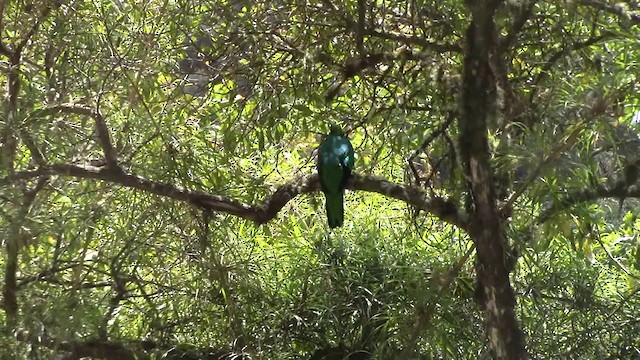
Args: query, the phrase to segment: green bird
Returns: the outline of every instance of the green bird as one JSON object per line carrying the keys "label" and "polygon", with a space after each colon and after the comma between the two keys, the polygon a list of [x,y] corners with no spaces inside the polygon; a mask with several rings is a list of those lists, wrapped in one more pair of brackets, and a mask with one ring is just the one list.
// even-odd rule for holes
{"label": "green bird", "polygon": [[344,206],[343,201],[344,189],[354,167],[355,157],[353,148],[349,140],[337,125],[332,124],[329,133],[322,142],[318,149],[318,157],[317,166],[321,187],[326,199],[326,210],[329,227],[333,228],[342,226],[344,219]]}

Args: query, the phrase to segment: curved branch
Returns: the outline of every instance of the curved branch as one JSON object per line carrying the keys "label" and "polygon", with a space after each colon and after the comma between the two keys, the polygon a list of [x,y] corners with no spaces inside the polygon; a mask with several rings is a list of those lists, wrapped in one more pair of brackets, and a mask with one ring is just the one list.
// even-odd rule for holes
{"label": "curved branch", "polygon": [[[282,208],[296,196],[320,190],[319,180],[317,174],[310,175],[295,179],[281,186],[269,197],[264,200],[261,204],[253,205],[229,198],[200,191],[189,190],[173,185],[150,180],[139,176],[123,172],[120,168],[115,168],[73,165],[69,164],[54,164],[41,167],[35,170],[18,172],[0,179],[0,186],[8,185],[16,181],[51,175],[100,180],[189,203],[208,210],[223,212],[262,224],[274,219]],[[423,210],[447,222],[466,230],[467,226],[466,215],[459,212],[455,203],[449,199],[429,196],[419,188],[397,184],[375,177],[354,174],[347,185],[347,189],[379,193],[404,202],[418,209]]]}
{"label": "curved branch", "polygon": [[[398,200],[403,201],[417,209],[423,210],[435,216],[444,221],[468,231],[467,215],[459,211],[458,206],[452,201],[448,199],[436,196],[429,196],[424,193],[422,189],[412,186],[407,186],[393,183],[377,177],[367,176],[367,177],[356,174],[354,174],[347,185],[348,189],[379,193]],[[312,176],[317,185],[317,175],[313,174]]]}
{"label": "curved branch", "polygon": [[626,188],[623,186],[625,182],[619,182],[609,187],[599,187],[591,189],[582,189],[574,191],[561,201],[548,206],[543,210],[541,212],[537,220],[537,224],[542,224],[561,211],[565,210],[576,204],[584,202],[607,198],[616,198],[620,199],[629,198],[640,198],[640,183]]}
{"label": "curved branch", "polygon": [[36,110],[28,116],[24,121],[25,125],[38,118],[64,113],[87,116],[94,119],[96,126],[96,131],[100,146],[103,149],[107,166],[114,169],[118,168],[116,151],[113,145],[105,119],[99,111],[82,105],[74,104],[61,104]]}
{"label": "curved branch", "polygon": [[632,12],[630,12],[625,3],[608,4],[603,2],[592,0],[579,0],[578,3],[582,5],[588,6],[613,14],[626,18],[631,22],[635,24],[640,24],[640,14]]}
{"label": "curved branch", "polygon": [[[411,359],[415,347],[419,342],[420,337],[424,334],[424,330],[433,323],[434,315],[438,302],[432,301],[419,306],[416,312],[417,316],[414,322],[412,335],[407,343],[408,345],[401,353],[398,358],[402,360]],[[469,247],[464,255],[458,258],[456,262],[452,264],[447,273],[443,273],[438,276],[432,276],[431,281],[435,287],[439,291],[441,295],[446,296],[451,292],[451,285],[458,277],[463,268],[475,250],[475,244]]]}

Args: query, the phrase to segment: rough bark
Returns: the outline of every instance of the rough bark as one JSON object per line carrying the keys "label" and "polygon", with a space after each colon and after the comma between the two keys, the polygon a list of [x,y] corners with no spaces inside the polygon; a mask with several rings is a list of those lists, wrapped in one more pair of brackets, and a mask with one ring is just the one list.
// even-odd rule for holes
{"label": "rough bark", "polygon": [[[260,204],[249,204],[227,197],[204,192],[185,189],[174,185],[151,180],[126,172],[120,168],[98,167],[88,165],[52,164],[39,167],[38,169],[19,172],[0,178],[0,187],[24,180],[53,175],[83,179],[100,180],[133,189],[186,202],[204,209],[226,213],[262,224],[274,219],[282,208],[296,196],[320,190],[319,180],[317,174],[310,175],[293,180],[281,186]],[[423,210],[447,222],[466,230],[467,226],[467,216],[459,210],[455,202],[445,198],[429,195],[421,188],[396,184],[377,177],[352,174],[346,188],[348,189],[379,193],[392,198],[403,201],[419,210]]]}
{"label": "rough bark", "polygon": [[496,114],[496,81],[491,65],[496,55],[496,31],[493,18],[498,1],[477,1],[470,6],[473,14],[473,19],[467,31],[466,44],[464,59],[464,87],[462,99],[462,114],[459,125],[460,133],[459,144],[466,177],[470,191],[469,207],[470,223],[469,233],[476,245],[477,253],[476,269],[478,282],[477,297],[485,315],[486,333],[496,359],[528,359],[524,344],[524,337],[517,320],[514,308],[516,303],[514,292],[510,284],[509,275],[510,269],[505,231],[498,208],[492,178],[490,159],[491,154],[488,139],[488,123]]}

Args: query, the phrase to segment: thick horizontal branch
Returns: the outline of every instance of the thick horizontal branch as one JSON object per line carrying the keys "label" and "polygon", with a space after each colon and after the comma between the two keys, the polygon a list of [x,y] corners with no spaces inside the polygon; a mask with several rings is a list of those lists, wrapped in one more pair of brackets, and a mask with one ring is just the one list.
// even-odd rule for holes
{"label": "thick horizontal branch", "polygon": [[[280,210],[292,199],[301,194],[309,193],[320,190],[319,182],[317,174],[309,175],[292,181],[279,187],[270,197],[266,198],[262,204],[254,205],[245,203],[226,197],[198,191],[192,191],[173,185],[154,181],[135,175],[126,173],[117,168],[82,166],[66,164],[56,164],[41,167],[36,170],[18,172],[0,179],[0,186],[5,186],[21,180],[54,175],[86,179],[100,180],[130,188],[135,189],[189,203],[207,210],[223,212],[262,224],[274,219]],[[466,229],[466,215],[459,213],[455,203],[445,198],[429,196],[419,188],[397,184],[375,177],[366,177],[354,174],[347,185],[348,189],[379,193],[404,202],[418,209],[423,210],[447,222],[460,227]]]}
{"label": "thick horizontal branch", "polygon": [[73,263],[60,267],[56,267],[43,270],[37,274],[19,279],[18,287],[20,288],[29,284],[49,277],[59,272],[63,272],[67,270],[72,269],[81,265],[80,263]]}
{"label": "thick horizontal branch", "polygon": [[46,336],[36,336],[23,331],[17,331],[16,335],[17,341],[26,342],[35,345],[42,346],[60,352],[66,352],[71,354],[65,359],[80,359],[89,357],[108,360],[113,359],[127,360],[142,359],[148,359],[146,352],[141,349],[134,351],[121,343],[113,341],[103,341],[95,339],[84,341],[70,341],[53,338]]}
{"label": "thick horizontal branch", "polygon": [[629,198],[640,198],[640,184],[636,184],[628,188],[625,188],[618,183],[610,187],[599,187],[592,189],[583,189],[574,191],[561,201],[553,204],[544,209],[538,218],[537,223],[542,224],[558,213],[567,209],[574,205],[584,202],[608,198],[616,198],[620,199]]}
{"label": "thick horizontal branch", "polygon": [[631,22],[635,24],[640,24],[640,14],[628,11],[628,5],[623,2],[618,2],[614,4],[610,4],[603,2],[592,0],[579,0],[580,4],[588,6],[610,13],[627,18]]}
{"label": "thick horizontal branch", "polygon": [[161,354],[174,356],[169,358],[195,358],[224,360],[239,359],[247,359],[241,354],[232,352],[226,349],[207,347],[200,348],[189,344],[169,344],[156,342],[152,340],[125,339],[121,340],[102,340],[98,339],[70,340],[38,334],[32,334],[25,331],[19,331],[15,334],[17,340],[23,342],[51,349],[59,354],[68,353],[65,359],[83,359],[87,358],[111,360],[135,360],[158,358]]}
{"label": "thick horizontal branch", "polygon": [[[468,230],[466,214],[459,212],[457,205],[452,201],[448,199],[436,196],[429,196],[421,189],[416,187],[397,184],[375,177],[365,177],[355,174],[351,179],[347,185],[348,189],[379,193],[398,200],[403,201],[417,209],[423,210],[439,218],[444,221],[457,226],[465,230]],[[314,180],[317,184],[317,175],[313,175]]]}

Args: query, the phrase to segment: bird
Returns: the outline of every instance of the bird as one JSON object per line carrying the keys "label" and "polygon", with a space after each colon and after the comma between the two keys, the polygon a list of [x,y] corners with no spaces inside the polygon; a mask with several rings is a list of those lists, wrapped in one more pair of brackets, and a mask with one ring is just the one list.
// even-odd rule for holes
{"label": "bird", "polygon": [[329,133],[323,140],[318,149],[317,168],[321,187],[326,199],[326,213],[330,229],[342,226],[344,221],[344,190],[348,180],[353,170],[355,162],[355,156],[353,146],[340,127],[335,124],[331,124]]}

